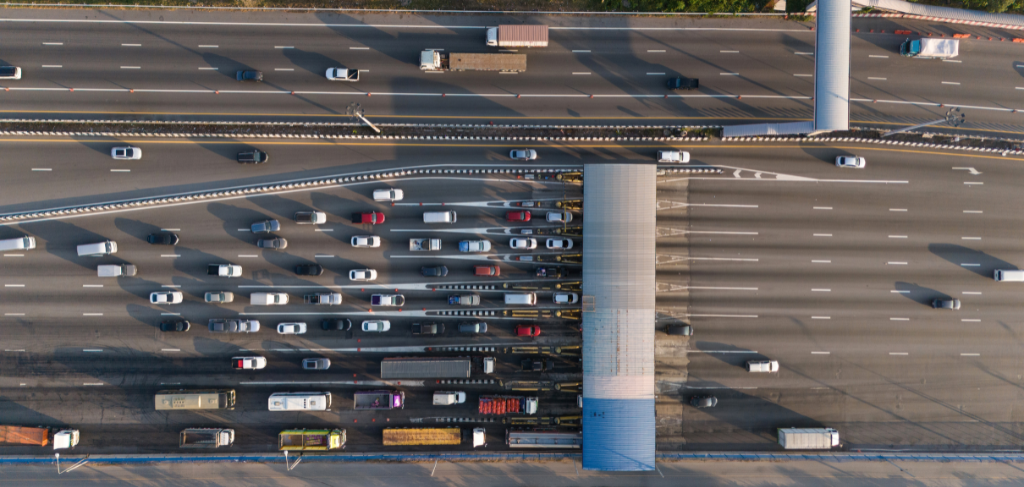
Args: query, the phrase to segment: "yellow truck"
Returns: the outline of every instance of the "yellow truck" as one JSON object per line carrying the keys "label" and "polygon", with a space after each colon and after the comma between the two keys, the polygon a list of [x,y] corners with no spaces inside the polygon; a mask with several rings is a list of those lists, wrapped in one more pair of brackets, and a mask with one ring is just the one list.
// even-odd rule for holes
{"label": "yellow truck", "polygon": [[457,445],[461,444],[462,433],[460,428],[456,427],[448,427],[446,428],[385,428],[383,431],[383,445],[388,446],[433,445]]}
{"label": "yellow truck", "polygon": [[318,430],[296,429],[282,431],[279,435],[279,449],[282,451],[320,451],[335,450],[344,447],[347,439],[345,429],[336,429],[330,430],[324,429]]}

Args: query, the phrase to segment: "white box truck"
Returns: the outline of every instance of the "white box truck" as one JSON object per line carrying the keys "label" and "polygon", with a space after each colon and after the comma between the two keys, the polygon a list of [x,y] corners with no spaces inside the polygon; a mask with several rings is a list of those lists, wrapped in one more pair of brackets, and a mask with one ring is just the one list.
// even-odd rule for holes
{"label": "white box truck", "polygon": [[1024,282],[1024,270],[994,270],[994,280],[1000,282]]}
{"label": "white box truck", "polygon": [[486,38],[486,45],[493,47],[548,47],[548,26],[544,25],[500,25],[496,27],[491,27],[487,29]]}
{"label": "white box truck", "polygon": [[839,432],[831,428],[778,428],[778,442],[784,449],[791,450],[826,450],[840,445]]}

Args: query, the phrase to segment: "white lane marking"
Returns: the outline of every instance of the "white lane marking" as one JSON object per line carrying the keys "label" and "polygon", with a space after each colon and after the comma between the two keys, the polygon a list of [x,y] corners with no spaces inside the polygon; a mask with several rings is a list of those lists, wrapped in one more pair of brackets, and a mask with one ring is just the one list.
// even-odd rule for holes
{"label": "white lane marking", "polygon": [[810,262],[815,263],[831,263],[831,260],[813,260]]}
{"label": "white lane marking", "polygon": [[43,65],[40,67],[45,68],[62,68],[62,65]]}
{"label": "white lane marking", "polygon": [[831,292],[831,289],[827,288],[812,288],[811,291],[814,292]]}
{"label": "white lane marking", "polygon": [[333,232],[333,229],[325,229],[317,228],[313,230],[316,232]]}
{"label": "white lane marking", "polygon": [[712,318],[710,317],[725,318],[758,318],[758,315],[742,315],[720,314],[689,314],[686,316],[693,317],[707,317]]}
{"label": "white lane marking", "polygon": [[759,205],[728,204],[706,204],[688,203],[670,202],[672,205],[672,207],[712,207],[735,208],[759,208]]}
{"label": "white lane marking", "polygon": [[255,254],[238,254],[238,257],[241,258],[256,258],[259,256]]}
{"label": "white lane marking", "polygon": [[815,233],[817,234],[813,234],[814,237],[832,237],[832,234],[819,234]]}
{"label": "white lane marking", "polygon": [[6,313],[3,315],[8,316],[25,316],[25,313]]}
{"label": "white lane marking", "polygon": [[334,258],[335,256],[336,255],[320,254],[316,254],[315,253],[314,258]]}
{"label": "white lane marking", "polygon": [[795,74],[792,76],[797,77],[813,77],[813,75],[811,74]]}
{"label": "white lane marking", "polygon": [[684,286],[675,289],[684,289],[707,290],[739,290],[752,291],[756,291],[759,289],[756,287],[720,287],[698,286]]}
{"label": "white lane marking", "polygon": [[168,312],[164,312],[166,313],[161,313],[161,316],[180,316],[180,313]]}
{"label": "white lane marking", "polygon": [[811,319],[822,320],[829,320],[832,318],[829,316],[812,316]]}
{"label": "white lane marking", "polygon": [[903,317],[890,317],[890,320],[893,321],[909,321],[909,318]]}
{"label": "white lane marking", "polygon": [[978,263],[962,263],[959,265],[966,267],[976,267],[981,265]]}
{"label": "white lane marking", "polygon": [[968,171],[971,175],[981,175],[982,173],[975,168],[973,167],[954,167],[951,169],[956,170]]}
{"label": "white lane marking", "polygon": [[890,56],[886,55],[869,55],[869,58],[887,58]]}
{"label": "white lane marking", "polygon": [[727,235],[758,235],[758,232],[743,232],[721,231],[683,231],[684,233],[691,234],[704,234]]}
{"label": "white lane marking", "polygon": [[83,316],[103,316],[103,313],[83,313]]}
{"label": "white lane marking", "polygon": [[873,80],[879,80],[883,81],[887,80],[887,78],[873,77],[869,77],[866,79]]}
{"label": "white lane marking", "polygon": [[179,288],[182,286],[180,285],[175,285],[171,284],[173,285],[163,285],[160,287],[167,288]]}
{"label": "white lane marking", "polygon": [[55,46],[61,46],[65,44],[62,42],[42,42],[42,45]]}
{"label": "white lane marking", "polygon": [[891,261],[887,262],[887,265],[907,265],[907,262],[899,261]]}
{"label": "white lane marking", "polygon": [[648,53],[662,53],[667,52],[664,50],[647,50]]}
{"label": "white lane marking", "polygon": [[738,53],[741,51],[735,50],[720,50],[720,53]]}
{"label": "white lane marking", "polygon": [[831,210],[834,208],[832,207],[813,207],[814,210]]}
{"label": "white lane marking", "polygon": [[215,67],[200,67],[197,69],[202,70],[219,70],[219,68]]}
{"label": "white lane marking", "polygon": [[960,321],[965,322],[979,322],[982,320],[978,319],[963,319]]}
{"label": "white lane marking", "polygon": [[4,257],[24,257],[24,254],[4,254]]}
{"label": "white lane marking", "polygon": [[719,74],[723,76],[737,76],[740,74],[738,73],[729,73],[723,72]]}
{"label": "white lane marking", "polygon": [[106,385],[103,383],[83,383],[83,386],[101,386]]}
{"label": "white lane marking", "polygon": [[180,349],[170,349],[164,348],[166,349],[161,349],[161,351],[166,352],[180,352]]}
{"label": "white lane marking", "polygon": [[14,288],[23,288],[26,286],[23,284],[6,284],[3,286],[7,287]]}
{"label": "white lane marking", "polygon": [[892,212],[907,212],[907,209],[903,208],[890,208],[889,211]]}
{"label": "white lane marking", "polygon": [[889,355],[905,356],[909,355],[908,353],[904,352],[890,352]]}
{"label": "white lane marking", "polygon": [[957,60],[944,59],[941,61],[945,62],[952,63],[962,63],[962,60]]}
{"label": "white lane marking", "polygon": [[980,353],[960,353],[960,356],[980,356]]}
{"label": "white lane marking", "polygon": [[136,44],[122,43],[121,46],[126,47],[140,47],[143,45],[141,44]]}
{"label": "white lane marking", "polygon": [[123,172],[125,173],[130,172],[130,169],[110,169],[110,172]]}
{"label": "white lane marking", "polygon": [[293,46],[274,46],[275,49],[292,49],[295,47]]}
{"label": "white lane marking", "polygon": [[219,45],[199,45],[198,48],[219,48]]}
{"label": "white lane marking", "polygon": [[827,351],[812,351],[811,354],[820,355],[828,355],[831,353]]}
{"label": "white lane marking", "polygon": [[685,260],[713,261],[727,261],[750,262],[759,262],[759,258],[723,258],[701,257],[686,257]]}
{"label": "white lane marking", "polygon": [[963,213],[972,214],[981,214],[984,212],[981,210],[963,210]]}
{"label": "white lane marking", "polygon": [[6,349],[3,351],[8,352],[25,352],[25,349]]}
{"label": "white lane marking", "polygon": [[120,69],[141,69],[141,67],[139,66],[120,66]]}
{"label": "white lane marking", "polygon": [[368,50],[371,48],[367,47],[358,47],[350,46],[349,49],[352,50]]}
{"label": "white lane marking", "polygon": [[648,72],[647,75],[665,75],[665,73],[661,72]]}
{"label": "white lane marking", "polygon": [[102,349],[83,349],[83,352],[102,352]]}
{"label": "white lane marking", "polygon": [[888,238],[897,239],[906,239],[909,237],[905,235],[889,235]]}
{"label": "white lane marking", "polygon": [[32,171],[43,172],[48,172],[52,171],[52,168],[32,168]]}
{"label": "white lane marking", "polygon": [[590,50],[572,50],[573,53],[589,53],[592,51]]}
{"label": "white lane marking", "polygon": [[963,240],[980,240],[983,238],[979,237],[967,237],[965,236],[960,238]]}
{"label": "white lane marking", "polygon": [[180,257],[180,254],[161,254],[161,256],[159,257],[166,258],[175,258]]}
{"label": "white lane marking", "polygon": [[83,288],[101,288],[105,286],[102,284],[83,284]]}
{"label": "white lane marking", "polygon": [[572,72],[572,75],[591,75],[591,72]]}
{"label": "white lane marking", "polygon": [[967,295],[981,295],[982,293],[983,292],[969,291],[963,291],[962,294]]}
{"label": "white lane marking", "polygon": [[811,52],[794,52],[795,55],[813,55],[813,53]]}
{"label": "white lane marking", "polygon": [[889,292],[894,293],[906,294],[911,292],[908,290],[892,290]]}
{"label": "white lane marking", "polygon": [[956,82],[952,82],[942,81],[941,83],[945,85],[959,85],[962,83]]}
{"label": "white lane marking", "polygon": [[985,183],[981,182],[964,182],[965,185],[982,185]]}
{"label": "white lane marking", "polygon": [[161,231],[169,232],[180,231],[180,228],[162,228]]}
{"label": "white lane marking", "polygon": [[276,68],[273,70],[278,71],[294,71],[294,68]]}

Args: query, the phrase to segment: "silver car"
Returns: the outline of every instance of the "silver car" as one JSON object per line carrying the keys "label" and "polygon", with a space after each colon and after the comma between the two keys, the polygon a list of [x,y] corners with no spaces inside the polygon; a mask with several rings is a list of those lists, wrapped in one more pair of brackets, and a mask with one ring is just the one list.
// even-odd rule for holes
{"label": "silver car", "polygon": [[509,157],[514,160],[536,160],[538,156],[536,151],[532,149],[520,149],[516,150],[511,150]]}
{"label": "silver car", "polygon": [[258,332],[260,328],[259,322],[255,320],[221,319],[211,319],[209,322],[209,331],[216,333],[249,333]]}
{"label": "silver car", "polygon": [[931,306],[935,309],[960,310],[961,304],[960,299],[934,299]]}
{"label": "silver car", "polygon": [[206,292],[204,298],[206,303],[229,303],[233,302],[234,296],[232,292]]}
{"label": "silver car", "polygon": [[302,366],[304,370],[326,370],[330,368],[331,363],[328,358],[307,358],[302,360]]}

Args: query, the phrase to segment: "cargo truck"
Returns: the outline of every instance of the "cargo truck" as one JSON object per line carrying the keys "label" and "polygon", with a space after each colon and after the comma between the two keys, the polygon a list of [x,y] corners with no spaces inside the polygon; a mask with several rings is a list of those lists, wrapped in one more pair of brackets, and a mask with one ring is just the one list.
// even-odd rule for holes
{"label": "cargo truck", "polygon": [[411,379],[415,378],[434,379],[470,379],[472,364],[471,358],[421,357],[412,357],[408,358],[384,358],[381,363],[381,379]]}
{"label": "cargo truck", "polygon": [[420,69],[426,71],[489,71],[512,72],[526,72],[526,54],[486,53],[444,53],[433,50],[423,50],[420,57]]}
{"label": "cargo truck", "polygon": [[325,429],[317,430],[296,429],[282,431],[279,435],[279,450],[284,451],[323,451],[339,449],[345,446],[347,439],[346,430],[342,429],[337,429],[329,430]]}
{"label": "cargo truck", "polygon": [[494,47],[548,47],[548,26],[544,25],[498,25],[500,26],[488,28],[486,32],[486,45]]}
{"label": "cargo truck", "polygon": [[437,238],[414,238],[409,240],[409,251],[437,251],[441,250],[441,239]]}
{"label": "cargo truck", "polygon": [[959,39],[945,39],[923,38],[924,39],[914,40],[907,39],[900,47],[900,55],[907,57],[916,57],[926,59],[952,59],[958,55]]}
{"label": "cargo truck", "polygon": [[839,432],[831,428],[778,428],[778,442],[784,449],[791,450],[795,449],[804,450],[808,450],[812,449],[819,450],[823,449],[826,450],[840,445],[839,440]]}
{"label": "cargo truck", "polygon": [[385,428],[383,431],[383,446],[435,445],[457,445],[461,444],[462,434],[461,428],[455,427],[450,427],[446,428]]}
{"label": "cargo truck", "polygon": [[25,427],[4,425],[0,425],[0,444],[9,445],[44,446],[49,445],[49,428],[43,427]]}
{"label": "cargo truck", "polygon": [[368,410],[404,408],[404,392],[377,390],[379,391],[359,391],[354,393],[354,409],[361,410]]}
{"label": "cargo truck", "polygon": [[538,407],[538,397],[512,396],[481,396],[479,399],[479,404],[478,413],[488,415],[523,414],[536,414]]}
{"label": "cargo truck", "polygon": [[233,429],[211,428],[189,428],[180,432],[180,448],[217,448],[223,446],[229,446],[233,445],[235,434]]}

